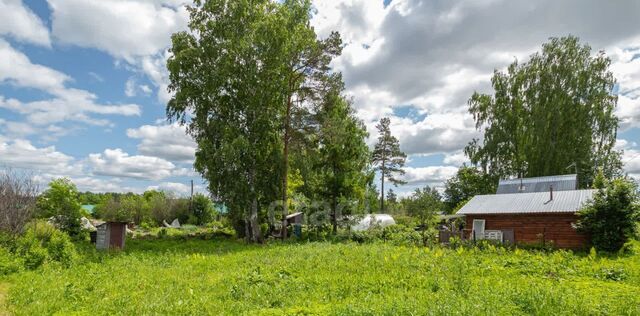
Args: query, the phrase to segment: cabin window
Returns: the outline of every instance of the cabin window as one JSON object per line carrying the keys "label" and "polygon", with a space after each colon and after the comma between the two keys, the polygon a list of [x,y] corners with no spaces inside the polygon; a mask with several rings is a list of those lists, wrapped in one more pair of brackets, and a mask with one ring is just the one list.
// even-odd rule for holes
{"label": "cabin window", "polygon": [[473,231],[474,237],[476,240],[480,239],[484,239],[485,229],[485,220],[483,219],[474,219],[473,222]]}

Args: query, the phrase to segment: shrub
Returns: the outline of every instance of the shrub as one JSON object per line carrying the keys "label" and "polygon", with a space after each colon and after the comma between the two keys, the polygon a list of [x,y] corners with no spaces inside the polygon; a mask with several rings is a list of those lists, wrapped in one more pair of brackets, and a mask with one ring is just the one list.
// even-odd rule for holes
{"label": "shrub", "polygon": [[37,199],[37,207],[40,218],[53,218],[56,225],[62,230],[73,236],[81,233],[81,206],[79,202],[77,187],[67,178],[62,178],[50,181],[49,188]]}
{"label": "shrub", "polygon": [[578,214],[580,218],[577,223],[578,230],[589,235],[592,243],[597,249],[613,252],[620,250],[627,241],[635,236],[637,226],[638,214],[637,196],[634,185],[629,181],[622,179],[618,179],[608,182],[604,181],[600,175],[598,183],[603,182],[598,190],[594,195],[593,200],[582,209]]}
{"label": "shrub", "polygon": [[35,269],[39,267],[47,261],[57,262],[66,267],[70,266],[77,257],[77,253],[74,245],[68,235],[45,222],[40,221],[27,224],[25,233],[16,240],[15,245],[15,254],[23,259],[25,268],[30,269]]}
{"label": "shrub", "polygon": [[0,247],[0,276],[7,275],[20,271],[22,264],[23,263],[19,262],[15,256],[9,252],[9,250],[3,247]]}
{"label": "shrub", "polygon": [[0,222],[0,233],[3,232],[14,235],[21,233],[25,224],[32,219],[34,213],[36,197],[38,192],[37,185],[32,181],[33,177],[29,174],[22,174],[16,173],[10,170],[5,170],[0,176],[0,218],[3,218]]}
{"label": "shrub", "polygon": [[16,254],[20,256],[23,259],[25,268],[33,270],[41,266],[45,261],[47,257],[47,251],[41,244],[34,233],[28,230],[24,235],[17,239],[16,244]]}
{"label": "shrub", "polygon": [[72,265],[77,256],[74,244],[70,240],[68,236],[63,233],[59,231],[55,231],[46,245],[49,257],[52,260],[61,263],[63,266],[68,267]]}

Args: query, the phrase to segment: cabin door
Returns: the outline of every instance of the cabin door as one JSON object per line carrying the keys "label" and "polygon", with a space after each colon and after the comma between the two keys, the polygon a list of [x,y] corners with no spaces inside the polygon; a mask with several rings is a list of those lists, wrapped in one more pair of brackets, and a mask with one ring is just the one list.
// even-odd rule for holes
{"label": "cabin door", "polygon": [[110,225],[110,248],[116,248],[121,249],[123,244],[123,238],[125,233],[124,230],[126,226],[121,224],[116,224],[114,225]]}
{"label": "cabin door", "polygon": [[485,229],[485,220],[483,219],[474,219],[473,222],[473,233],[475,237],[476,240],[484,239]]}

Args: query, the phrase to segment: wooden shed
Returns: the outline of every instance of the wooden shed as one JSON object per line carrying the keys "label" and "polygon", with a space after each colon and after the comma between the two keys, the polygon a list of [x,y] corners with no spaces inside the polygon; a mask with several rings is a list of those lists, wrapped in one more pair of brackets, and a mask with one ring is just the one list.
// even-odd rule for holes
{"label": "wooden shed", "polygon": [[[522,183],[529,188],[537,188],[532,192],[522,189],[520,193],[507,193],[491,195],[478,195],[473,198],[456,213],[466,216],[466,238],[475,239],[492,239],[504,242],[527,244],[551,244],[560,248],[582,248],[586,246],[588,238],[576,230],[574,225],[578,218],[576,214],[593,196],[594,190],[581,190],[569,189],[572,184],[566,185],[556,184],[565,190],[555,191],[553,182],[549,183],[549,177],[543,177],[538,182],[536,178],[523,179]],[[563,182],[571,176],[564,176]],[[517,183],[521,181],[510,181]]]}
{"label": "wooden shed", "polygon": [[124,249],[125,245],[126,236],[127,224],[126,222],[106,222],[97,226],[96,247],[98,249]]}

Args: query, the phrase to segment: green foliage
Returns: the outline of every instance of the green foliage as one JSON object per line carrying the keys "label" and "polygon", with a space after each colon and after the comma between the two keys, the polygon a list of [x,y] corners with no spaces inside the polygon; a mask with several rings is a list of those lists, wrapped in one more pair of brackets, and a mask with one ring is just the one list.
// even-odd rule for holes
{"label": "green foliage", "polygon": [[195,218],[195,225],[203,225],[212,221],[215,217],[217,212],[216,211],[213,204],[209,198],[202,194],[198,193],[199,194],[194,195],[192,203],[192,211]]}
{"label": "green foliage", "polygon": [[319,174],[316,186],[320,197],[330,204],[333,232],[337,231],[338,204],[342,205],[341,214],[355,214],[353,207],[349,207],[364,199],[367,183],[369,179],[367,174],[370,153],[365,141],[367,134],[365,126],[355,115],[349,102],[336,91],[326,96],[321,108],[318,112],[317,119],[319,124],[318,137],[318,151],[319,165],[315,167]]}
{"label": "green foliage", "polygon": [[0,245],[0,276],[14,273],[23,269],[34,270],[46,263],[53,263],[58,264],[64,267],[69,267],[76,261],[77,257],[76,249],[69,236],[69,235],[57,229],[49,223],[42,221],[34,221],[27,225],[23,234],[14,238],[4,239]]}
{"label": "green foliage", "polygon": [[18,272],[22,269],[23,263],[19,261],[17,257],[12,254],[6,247],[0,246],[0,277]]}
{"label": "green foliage", "polygon": [[42,218],[48,218],[52,217],[57,226],[62,230],[73,236],[79,235],[81,231],[81,225],[80,221],[81,215],[81,206],[78,199],[78,192],[76,187],[69,179],[63,178],[52,180],[49,184],[49,188],[38,198],[37,203],[38,215]]}
{"label": "green foliage", "polygon": [[[9,279],[8,309],[16,315],[66,314],[219,314],[274,315],[304,314],[311,315],[487,315],[636,315],[640,313],[640,260],[638,256],[589,257],[567,251],[546,252],[504,249],[487,244],[483,249],[458,247],[454,248],[396,246],[393,241],[337,244],[321,242],[299,244],[278,242],[267,246],[246,244],[232,241],[166,238],[162,240],[129,240],[124,252],[96,254],[89,251],[83,262],[68,269],[47,268],[15,274]],[[388,226],[386,234],[390,236],[407,228]]]}
{"label": "green foliage", "polygon": [[[258,220],[259,210],[281,196],[282,170],[282,125],[286,100],[286,58],[287,42],[285,36],[289,26],[296,27],[300,25],[288,25],[290,12],[287,6],[271,1],[244,1],[215,0],[206,2],[196,1],[190,10],[189,31],[177,33],[172,36],[172,54],[167,63],[170,81],[169,90],[175,94],[167,107],[167,116],[188,125],[188,129],[198,145],[194,167],[208,181],[209,191],[229,208],[229,214],[236,221],[250,224],[247,230],[252,241],[261,241]],[[300,2],[286,2],[293,5]]]}
{"label": "green foliage", "polygon": [[439,192],[434,188],[427,186],[422,189],[416,189],[412,196],[407,202],[407,210],[410,215],[418,219],[422,232],[422,241],[425,246],[431,241],[434,241],[435,230],[435,226],[438,214],[442,212],[443,208],[443,204]]}
{"label": "green foliage", "polygon": [[577,223],[578,230],[585,233],[590,236],[592,244],[598,249],[613,252],[620,250],[627,241],[635,236],[637,227],[637,223],[640,218],[637,193],[635,185],[629,181],[624,179],[618,179],[611,181],[598,180],[600,188],[594,195],[593,200],[577,213],[580,217]]}
{"label": "green foliage", "polygon": [[459,168],[455,176],[447,180],[445,184],[444,197],[444,202],[448,213],[453,213],[452,211],[458,208],[461,203],[467,201],[476,195],[489,194],[494,194],[496,191],[498,182],[496,178],[489,175],[474,167],[464,165]]}
{"label": "green foliage", "polygon": [[587,187],[592,181],[598,168],[603,168],[605,175],[610,178],[620,175],[622,168],[620,153],[614,149],[619,119],[614,115],[618,97],[612,92],[615,85],[615,79],[609,68],[611,61],[602,51],[592,55],[590,46],[580,43],[577,37],[569,36],[560,38],[552,38],[542,46],[542,52],[533,54],[527,62],[520,64],[516,61],[509,66],[506,72],[495,71],[491,81],[495,91],[493,95],[474,93],[469,102],[469,110],[474,116],[478,130],[486,126],[482,144],[475,140],[468,145],[465,151],[473,163],[481,165],[490,175],[498,177],[517,176],[532,177],[565,174],[568,167],[578,172],[580,187]]}
{"label": "green foliage", "polygon": [[406,183],[398,178],[397,175],[403,175],[405,171],[401,168],[404,166],[406,158],[406,154],[400,150],[399,141],[395,136],[391,135],[390,126],[390,119],[385,117],[381,119],[379,123],[376,127],[378,131],[378,141],[376,144],[372,153],[371,163],[375,166],[375,170],[379,170],[381,175],[381,190],[380,209],[384,212],[384,183],[386,179],[396,186],[400,184]]}

